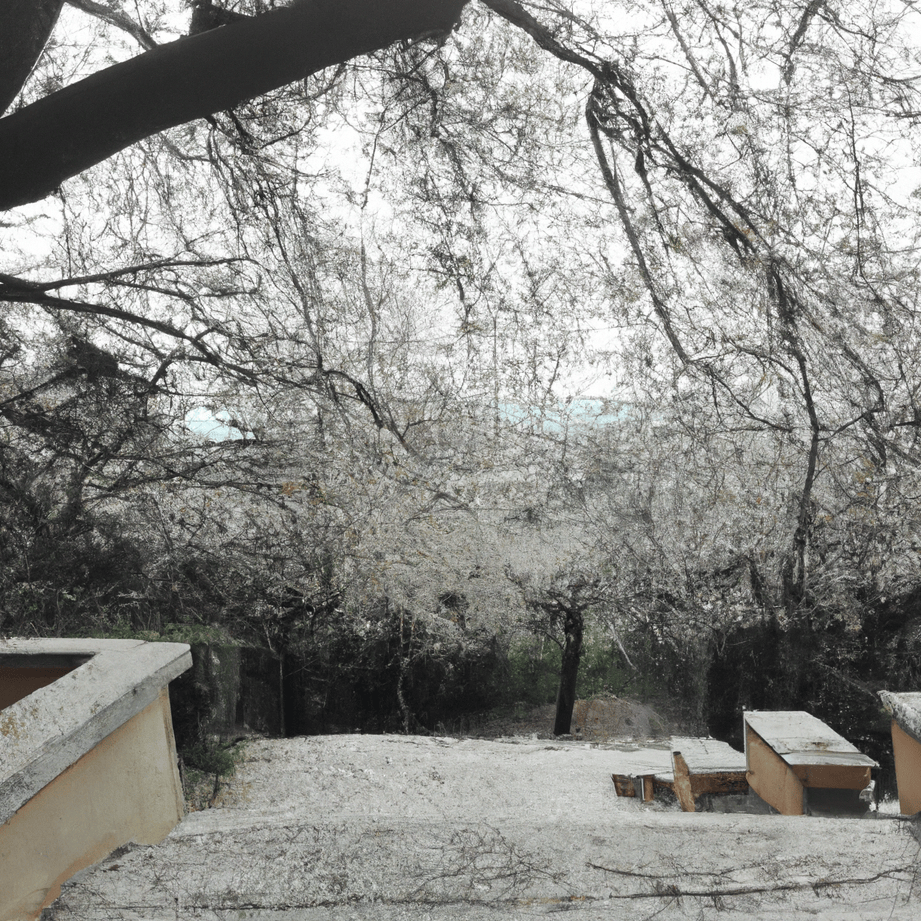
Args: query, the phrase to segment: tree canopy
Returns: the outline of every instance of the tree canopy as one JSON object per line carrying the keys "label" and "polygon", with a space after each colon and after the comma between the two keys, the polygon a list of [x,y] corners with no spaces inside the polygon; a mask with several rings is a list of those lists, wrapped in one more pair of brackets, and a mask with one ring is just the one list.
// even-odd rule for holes
{"label": "tree canopy", "polygon": [[[704,0],[385,0],[238,0],[223,7],[209,1],[10,3],[0,14],[0,98],[9,104],[0,122],[0,420],[0,559],[9,628],[42,630],[95,584],[97,612],[194,609],[218,620],[247,607],[246,627],[273,644],[295,635],[283,611],[341,608],[347,582],[357,609],[381,598],[456,637],[528,618],[568,586],[591,586],[594,616],[619,640],[625,624],[675,631],[674,644],[764,617],[784,626],[826,614],[857,629],[862,609],[917,585],[919,541],[918,213],[921,52],[914,4],[768,0],[732,7]],[[197,419],[223,420],[210,437]]]}

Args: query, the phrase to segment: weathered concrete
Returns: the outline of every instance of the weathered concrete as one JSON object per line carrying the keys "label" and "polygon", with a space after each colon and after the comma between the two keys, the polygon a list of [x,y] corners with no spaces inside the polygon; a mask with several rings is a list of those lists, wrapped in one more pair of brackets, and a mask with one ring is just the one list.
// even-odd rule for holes
{"label": "weathered concrete", "polygon": [[903,813],[914,814],[921,810],[921,693],[895,693],[882,691],[880,696],[886,709],[894,717],[891,726],[900,807]]}
{"label": "weathered concrete", "polygon": [[[95,640],[13,640],[0,643],[0,663],[5,669],[7,706],[0,713],[0,921],[28,921],[58,895],[61,882],[128,841],[158,843],[181,818],[184,805],[177,767],[167,683],[190,663],[187,645]],[[16,671],[37,673],[18,681]],[[36,687],[28,696],[20,697],[21,690]]]}
{"label": "weathered concrete", "polygon": [[917,906],[912,897],[919,847],[895,819],[792,819],[776,816],[685,814],[617,797],[609,777],[620,747],[536,741],[503,742],[405,737],[337,736],[250,743],[245,760],[219,808],[190,815],[157,847],[128,849],[73,879],[43,921],[172,921],[176,918],[254,921],[370,921],[526,918],[567,910],[585,921],[623,921],[656,917],[657,921],[717,917],[730,921],[806,917],[838,921],[915,919]]}
{"label": "weathered concrete", "polygon": [[819,719],[804,711],[746,711],[743,715],[748,780],[751,790],[782,815],[793,816],[805,814],[822,815],[849,813],[857,815],[867,811],[869,803],[863,792],[871,789],[872,770],[880,766]]}
{"label": "weathered concrete", "polygon": [[91,655],[87,662],[0,712],[0,823],[7,821],[24,803],[116,729],[156,700],[162,688],[191,665],[189,649],[185,644],[151,643],[127,640],[12,640],[0,640],[0,661],[15,662],[25,656],[60,655]]}
{"label": "weathered concrete", "polygon": [[0,710],[3,710],[37,690],[50,684],[76,668],[81,662],[63,665],[32,665],[21,667],[4,664],[0,660]]}
{"label": "weathered concrete", "polygon": [[879,695],[885,708],[904,731],[921,744],[921,692],[899,693],[881,691]]}

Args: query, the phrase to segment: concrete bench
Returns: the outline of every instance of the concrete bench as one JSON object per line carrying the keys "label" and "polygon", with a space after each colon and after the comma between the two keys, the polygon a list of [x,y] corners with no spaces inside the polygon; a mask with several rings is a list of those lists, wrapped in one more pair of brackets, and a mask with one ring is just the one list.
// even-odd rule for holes
{"label": "concrete bench", "polygon": [[668,756],[671,770],[639,772],[633,774],[613,773],[612,778],[618,796],[641,797],[644,802],[652,802],[657,790],[668,790],[676,796],[683,811],[690,812],[696,811],[698,798],[708,794],[737,794],[747,792],[745,755],[733,749],[726,743],[712,739],[676,737],[671,740]]}
{"label": "concrete bench", "polygon": [[780,814],[789,816],[809,814],[860,814],[868,809],[869,797],[861,792],[871,787],[872,771],[878,764],[817,718],[804,711],[750,711],[743,714],[747,776],[751,789]]}
{"label": "concrete bench", "polygon": [[36,917],[59,894],[61,884],[81,869],[101,859],[126,842],[158,844],[184,815],[184,802],[178,772],[167,683],[191,666],[189,647],[183,644],[151,643],[127,640],[0,640],[0,921],[25,921]]}

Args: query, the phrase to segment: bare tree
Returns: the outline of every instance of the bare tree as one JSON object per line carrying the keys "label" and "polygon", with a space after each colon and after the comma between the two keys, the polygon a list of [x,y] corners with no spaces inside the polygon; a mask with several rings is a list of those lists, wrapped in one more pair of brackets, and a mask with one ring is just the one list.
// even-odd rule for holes
{"label": "bare tree", "polygon": [[[8,208],[46,196],[64,180],[155,132],[218,112],[327,68],[403,39],[451,30],[466,0],[392,0],[386,4],[349,0],[335,3],[300,3],[160,46],[122,64],[115,65],[0,120],[0,162],[3,166],[0,188],[0,208]],[[14,31],[5,33],[4,41],[15,47],[22,37]]]}

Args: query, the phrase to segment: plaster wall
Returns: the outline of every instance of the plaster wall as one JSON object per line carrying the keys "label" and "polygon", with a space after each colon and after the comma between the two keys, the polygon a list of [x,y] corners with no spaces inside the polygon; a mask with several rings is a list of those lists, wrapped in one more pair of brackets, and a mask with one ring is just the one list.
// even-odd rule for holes
{"label": "plaster wall", "polygon": [[766,802],[784,816],[797,816],[805,814],[806,804],[804,785],[791,768],[746,722],[745,727],[746,734],[745,739],[748,770],[746,775],[750,788]]}
{"label": "plaster wall", "polygon": [[894,720],[891,727],[901,814],[913,815],[921,811],[921,743],[903,730]]}
{"label": "plaster wall", "polygon": [[167,687],[163,687],[154,701],[111,733],[30,799],[0,827],[0,921],[27,921],[34,918],[59,895],[61,884],[81,869],[107,856],[112,850],[130,841],[142,844],[158,844],[183,816],[184,806],[176,759]]}

